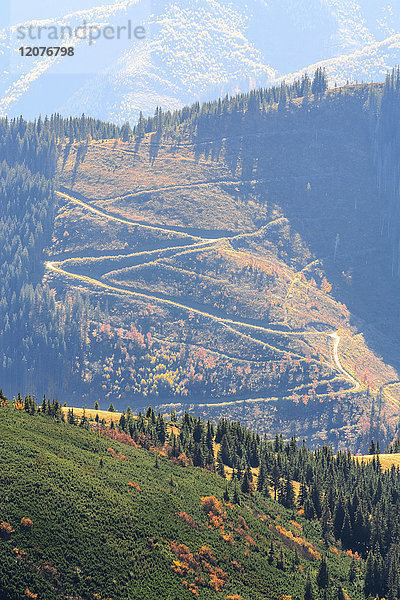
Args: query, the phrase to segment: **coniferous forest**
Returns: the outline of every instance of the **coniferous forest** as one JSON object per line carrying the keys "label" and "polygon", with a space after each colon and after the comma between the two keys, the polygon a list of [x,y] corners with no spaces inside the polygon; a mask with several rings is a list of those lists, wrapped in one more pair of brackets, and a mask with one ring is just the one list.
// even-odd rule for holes
{"label": "coniferous forest", "polygon": [[398,537],[400,490],[399,466],[381,469],[385,454],[378,455],[373,441],[368,462],[362,462],[345,451],[335,455],[328,445],[313,452],[293,438],[289,442],[277,435],[272,442],[234,422],[220,421],[215,425],[185,413],[179,420],[173,412],[166,418],[150,409],[135,416],[130,409],[106,423],[97,412],[94,418],[81,411],[79,416],[45,397],[39,405],[29,396],[16,398],[12,407],[1,393],[0,424],[2,431],[2,486],[0,496],[0,548],[2,564],[7,566],[0,579],[0,590],[5,600],[15,600],[21,596],[59,598],[70,591],[78,597],[107,593],[112,599],[132,598],[144,588],[149,597],[203,598],[295,598],[307,600],[318,598],[399,598],[400,586]]}
{"label": "coniferous forest", "polygon": [[[346,393],[349,383],[336,382],[324,365],[316,369],[306,361],[298,361],[295,347],[278,348],[272,339],[275,355],[261,356],[259,344],[247,352],[251,359],[237,366],[228,360],[193,349],[204,344],[193,328],[196,324],[189,314],[184,344],[166,345],[158,336],[162,318],[151,305],[127,312],[130,325],[115,317],[121,308],[115,306],[110,318],[109,305],[111,298],[80,286],[63,287],[43,276],[63,202],[55,193],[70,153],[76,148],[75,176],[79,176],[79,164],[84,165],[89,146],[121,142],[138,147],[149,137],[149,161],[154,162],[161,143],[177,146],[190,139],[199,149],[200,158],[209,137],[252,136],[270,128],[274,136],[284,136],[288,127],[318,128],[321,121],[339,114],[357,119],[366,130],[380,198],[370,218],[379,230],[378,237],[389,279],[378,283],[397,289],[398,249],[396,175],[398,171],[396,145],[398,120],[399,72],[393,71],[384,84],[362,85],[329,89],[324,71],[319,68],[313,79],[305,75],[299,81],[190,107],[171,113],[157,108],[154,118],[140,120],[132,130],[128,124],[120,127],[86,118],[64,119],[58,115],[28,123],[22,119],[1,121],[0,154],[2,175],[1,252],[1,288],[0,313],[1,343],[0,378],[9,395],[21,386],[35,394],[46,391],[65,401],[72,395],[89,402],[93,394],[105,394],[105,402],[114,401],[121,409],[129,402],[143,407],[149,398],[159,404],[175,401],[185,405],[217,397],[235,400],[259,394],[292,401],[296,406],[305,391],[307,402],[320,402],[313,396],[328,398],[330,394],[340,392],[346,399],[346,419],[365,419]],[[196,276],[200,282],[176,280],[181,293],[190,298],[193,306],[200,306],[198,298],[212,305],[214,312],[228,311],[228,316],[248,313],[248,319],[253,317],[247,306],[227,288],[221,290],[210,287],[214,271],[217,276],[226,266],[205,262]],[[242,282],[270,295],[281,275],[275,266],[270,269],[244,261],[232,278],[236,289]],[[287,264],[306,254],[300,243],[300,235],[281,231],[281,241],[273,240]],[[347,286],[358,283],[350,268],[341,274],[340,265],[336,267],[338,281],[334,289],[340,299],[338,309],[346,314]],[[360,313],[368,315],[370,295],[360,288],[353,295]],[[361,405],[369,403],[369,387],[382,387],[368,382],[368,366],[362,373],[364,384],[359,396]],[[245,177],[248,161],[259,160],[241,150],[238,156],[229,158],[240,165]],[[321,290],[329,294],[332,284],[319,271],[310,273],[310,284],[315,286],[315,278],[322,277]],[[379,434],[384,445],[394,433],[395,424],[385,423]],[[391,309],[385,328],[391,333],[397,329],[398,311]],[[133,244],[139,251],[154,241],[142,241],[143,232],[136,229]],[[262,322],[273,321],[275,300],[270,300]],[[263,210],[265,200],[255,194],[253,201]],[[61,244],[67,244],[70,232],[61,230]],[[194,268],[182,259],[179,270]],[[247,242],[237,243],[241,253],[249,247]],[[308,310],[317,308],[318,304],[309,300]],[[68,258],[68,252],[60,248],[60,256]],[[319,350],[313,349],[310,357],[318,356]],[[386,417],[380,413],[378,427]],[[287,320],[286,298],[283,314]],[[338,420],[333,414],[328,418],[334,422]],[[367,443],[368,432],[361,443]]]}
{"label": "coniferous forest", "polygon": [[399,184],[399,142],[400,70],[388,74],[385,83],[330,87],[323,68],[287,84],[166,112],[157,107],[155,115],[121,127],[86,117],[0,120],[0,560],[0,599],[185,600],[189,598],[235,600],[397,600],[400,596],[400,480],[396,345],[400,321],[397,299],[400,269]]}

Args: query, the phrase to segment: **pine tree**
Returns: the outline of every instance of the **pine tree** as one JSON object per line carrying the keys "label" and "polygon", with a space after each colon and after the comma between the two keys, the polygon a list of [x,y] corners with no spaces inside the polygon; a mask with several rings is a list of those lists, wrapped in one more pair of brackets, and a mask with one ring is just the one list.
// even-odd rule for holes
{"label": "pine tree", "polygon": [[219,448],[217,455],[217,463],[216,467],[217,471],[217,474],[224,478],[226,478],[226,475],[224,465],[222,459],[221,451]]}
{"label": "pine tree", "polygon": [[284,506],[288,509],[293,509],[295,506],[295,493],[293,484],[290,475],[288,475],[285,482],[284,487]]}
{"label": "pine tree", "polygon": [[303,479],[300,485],[299,493],[298,497],[297,502],[298,507],[301,508],[303,507],[308,495],[308,491],[307,486],[304,479]]}
{"label": "pine tree", "polygon": [[329,578],[327,565],[325,556],[323,557],[320,563],[320,564],[317,576],[317,584],[320,589],[324,589],[328,587],[329,583]]}
{"label": "pine tree", "polygon": [[354,583],[355,579],[356,581],[357,573],[357,568],[355,559],[353,558],[351,563],[350,565],[348,577],[350,583]]}
{"label": "pine tree", "polygon": [[230,501],[230,497],[228,487],[228,485],[226,485],[223,496],[223,498],[225,502],[229,502]]}
{"label": "pine tree", "polygon": [[325,539],[329,539],[329,537],[333,532],[333,523],[332,516],[327,498],[325,495],[323,502],[321,521],[322,532]]}
{"label": "pine tree", "polygon": [[312,585],[310,576],[308,573],[305,589],[304,596],[304,600],[314,600],[313,588]]}
{"label": "pine tree", "polygon": [[233,499],[232,501],[234,505],[239,505],[240,503],[240,499],[238,494],[237,485],[235,481],[235,483]]}
{"label": "pine tree", "polygon": [[266,482],[267,478],[266,471],[266,467],[265,460],[261,460],[258,477],[257,480],[257,491],[261,492],[262,493],[264,489]]}
{"label": "pine tree", "polygon": [[270,549],[268,555],[268,561],[269,565],[272,565],[274,561],[275,555],[273,543],[271,540]]}
{"label": "pine tree", "polygon": [[328,87],[328,83],[326,75],[326,69],[319,67],[315,72],[314,79],[312,85],[312,93],[319,99],[323,97]]}
{"label": "pine tree", "polygon": [[250,493],[251,489],[250,487],[250,483],[247,470],[246,471],[244,474],[244,475],[241,486],[241,491],[246,494]]}
{"label": "pine tree", "polygon": [[312,499],[310,495],[308,495],[304,504],[304,509],[305,517],[310,520],[314,519],[315,515],[316,517],[314,505]]}

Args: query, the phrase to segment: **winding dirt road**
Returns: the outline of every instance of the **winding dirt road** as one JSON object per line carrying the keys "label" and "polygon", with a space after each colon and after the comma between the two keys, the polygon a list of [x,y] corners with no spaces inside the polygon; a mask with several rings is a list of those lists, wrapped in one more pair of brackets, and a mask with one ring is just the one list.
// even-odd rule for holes
{"label": "winding dirt road", "polygon": [[355,386],[351,391],[357,392],[361,387],[361,383],[354,378],[343,366],[340,360],[338,351],[340,342],[340,337],[337,332],[328,334],[334,341],[333,352],[333,356],[335,364],[337,368],[341,373],[347,377],[350,382]]}
{"label": "winding dirt road", "polygon": [[[63,261],[49,261],[45,263],[46,268],[53,273],[76,280],[84,284],[105,290],[109,292],[143,299],[173,307],[211,320],[226,328],[236,335],[248,339],[254,343],[279,354],[287,354],[287,349],[283,350],[270,345],[266,342],[241,331],[243,328],[255,333],[294,338],[301,338],[309,336],[328,336],[334,340],[333,351],[333,360],[338,371],[354,386],[350,391],[357,392],[362,386],[342,365],[339,356],[340,337],[337,332],[301,331],[297,332],[278,330],[231,319],[219,317],[207,312],[188,305],[147,293],[139,292],[112,285],[86,275],[74,273],[64,268],[69,264],[81,264],[108,259],[119,259],[118,254],[104,257],[83,257],[67,259]],[[222,241],[252,236],[259,232],[255,232],[228,237],[223,237],[212,239],[195,236],[169,228],[145,224],[139,221],[133,221],[114,216],[92,206],[88,203],[66,193],[57,191],[57,195],[67,201],[71,202],[92,213],[102,218],[125,225],[140,227],[164,233],[172,234],[195,241],[195,243],[145,252],[134,253],[124,256],[124,258],[163,253],[177,253],[193,248],[212,247]],[[262,230],[283,219],[279,218],[265,225]],[[304,360],[304,356],[291,352],[292,357]],[[290,289],[294,286],[292,281]],[[303,271],[310,267],[309,264]]]}

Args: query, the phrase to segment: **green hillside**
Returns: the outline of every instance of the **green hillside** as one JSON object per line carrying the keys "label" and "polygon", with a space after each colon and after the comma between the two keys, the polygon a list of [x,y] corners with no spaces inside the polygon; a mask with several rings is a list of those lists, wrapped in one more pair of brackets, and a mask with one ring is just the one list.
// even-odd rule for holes
{"label": "green hillside", "polygon": [[[178,466],[158,453],[107,439],[84,427],[73,426],[42,415],[31,415],[10,407],[0,409],[0,565],[0,596],[2,600],[19,600],[26,597],[40,600],[71,599],[135,600],[142,597],[148,600],[203,598],[208,599],[281,600],[287,597],[302,599],[309,574],[316,595],[316,577],[321,565],[320,557],[326,554],[329,574],[328,598],[337,598],[337,584],[346,589],[352,600],[363,597],[360,568],[344,552],[324,546],[319,521],[308,521],[295,510],[286,510],[279,503],[260,494],[243,494],[240,490],[234,504],[223,501],[227,488],[232,502],[234,494],[233,485],[210,471],[189,466]],[[349,569],[353,563],[353,584],[348,581]],[[201,500],[211,495],[216,499]]]}

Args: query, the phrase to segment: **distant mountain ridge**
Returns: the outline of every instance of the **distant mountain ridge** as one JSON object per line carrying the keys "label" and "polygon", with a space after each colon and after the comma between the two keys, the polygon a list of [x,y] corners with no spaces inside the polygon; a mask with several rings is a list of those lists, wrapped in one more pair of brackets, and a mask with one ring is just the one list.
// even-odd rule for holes
{"label": "distant mountain ridge", "polygon": [[[306,70],[312,71],[316,66],[326,66],[331,83],[345,84],[347,80],[382,80],[385,72],[400,61],[400,7],[393,2],[378,0],[372,5],[368,1],[318,0],[307,2],[252,0],[245,5],[235,0],[194,0],[190,2],[157,0],[150,7],[142,0],[127,0],[118,4],[97,6],[56,19],[48,19],[48,23],[79,23],[84,17],[88,23],[122,25],[127,19],[145,26],[148,38],[141,42],[114,42],[103,40],[91,47],[75,43],[77,60],[60,62],[21,59],[19,64],[5,65],[0,86],[0,114],[34,116],[59,110],[64,114],[89,114],[95,117],[120,122],[137,120],[140,110],[146,115],[153,113],[156,106],[172,110],[197,100],[205,100],[274,83],[283,79],[289,80]],[[0,33],[4,42],[9,39],[10,29],[5,28]]]}

